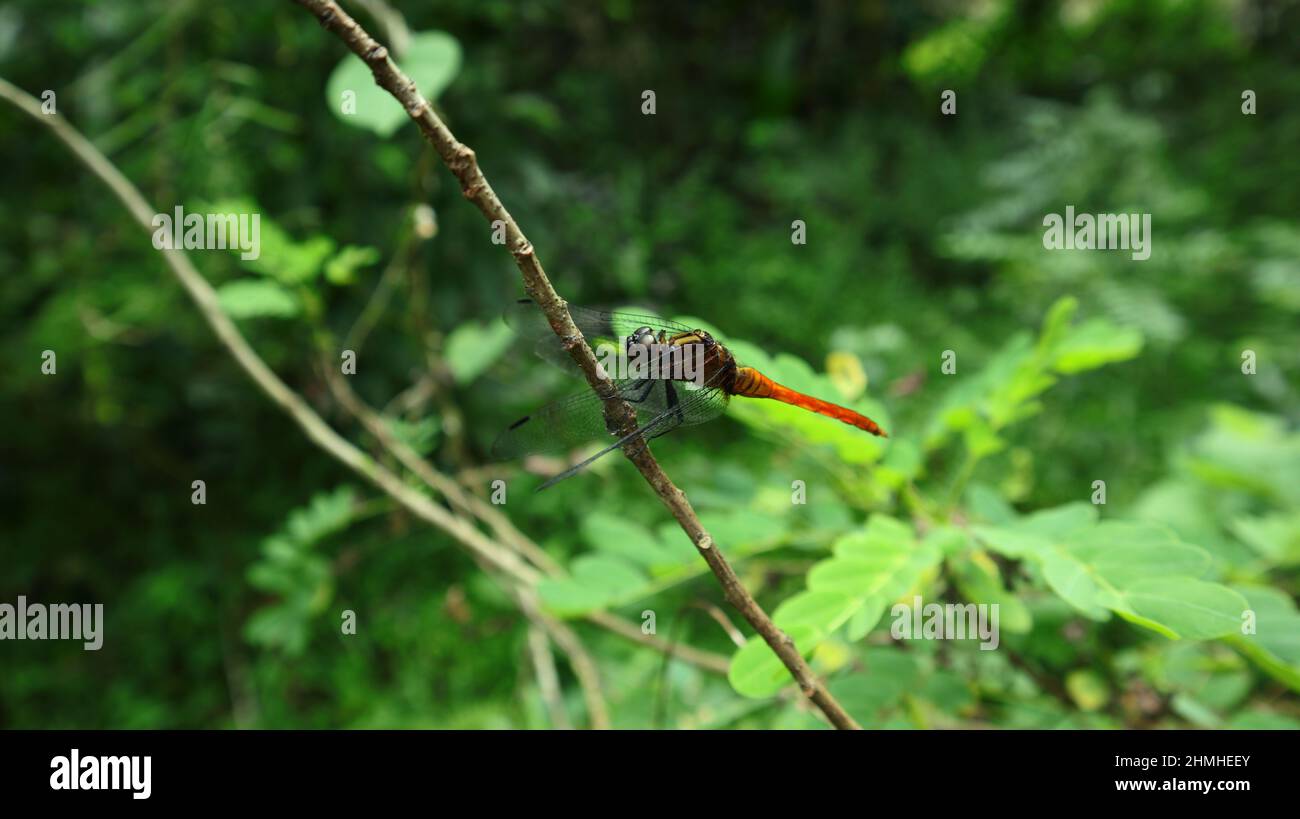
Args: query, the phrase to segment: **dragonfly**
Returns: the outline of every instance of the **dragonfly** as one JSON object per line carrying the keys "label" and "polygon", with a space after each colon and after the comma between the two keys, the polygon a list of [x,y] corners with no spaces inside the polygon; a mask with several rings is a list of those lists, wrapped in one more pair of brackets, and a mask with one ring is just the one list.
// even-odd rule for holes
{"label": "dragonfly", "polygon": [[[510,425],[491,446],[494,459],[505,461],[535,454],[562,452],[600,440],[616,439],[599,451],[547,480],[538,492],[572,476],[609,453],[639,439],[643,443],[680,428],[701,424],[723,415],[732,397],[776,400],[846,423],[873,435],[889,437],[874,420],[855,411],[786,387],[755,369],[740,365],[726,346],[707,332],[649,313],[611,312],[569,305],[569,314],[593,350],[617,350],[625,361],[640,362],[611,380],[615,393],[634,408],[637,427],[623,436],[607,427],[602,398],[590,389],[544,406]],[[578,369],[539,308],[529,299],[522,299],[506,312],[506,321],[517,334],[531,341],[538,356],[574,374]]]}

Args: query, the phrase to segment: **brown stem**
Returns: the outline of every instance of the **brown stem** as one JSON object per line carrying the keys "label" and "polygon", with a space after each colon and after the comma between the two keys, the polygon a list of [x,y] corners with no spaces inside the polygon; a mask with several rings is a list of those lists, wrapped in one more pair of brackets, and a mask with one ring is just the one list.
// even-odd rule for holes
{"label": "brown stem", "polygon": [[[371,69],[376,83],[397,99],[458,180],[463,194],[477,207],[490,224],[499,222],[504,226],[506,244],[522,274],[525,289],[543,311],[553,329],[595,392],[605,398],[605,416],[611,427],[626,435],[636,429],[636,414],[618,394],[598,366],[595,355],[572,320],[565,303],[552,286],[533,247],[481,172],[474,151],[456,139],[420,92],[414,80],[404,74],[390,58],[387,50],[332,0],[294,0],[315,15],[322,26],[340,38]],[[855,729],[859,727],[814,674],[790,637],[778,629],[742,584],[701,523],[684,494],[672,482],[640,438],[632,438],[623,450],[693,542],[721,584],[726,598],[758,632],[785,665],[803,692],[838,729]]]}
{"label": "brown stem", "polygon": [[[433,490],[442,494],[452,506],[486,523],[493,531],[499,541],[513,548],[549,576],[562,576],[565,572],[537,544],[517,529],[509,519],[492,505],[462,488],[458,483],[434,469],[408,446],[391,434],[380,415],[357,395],[348,382],[328,360],[323,367],[325,378],[336,400],[372,434],[382,447]],[[586,616],[587,620],[608,630],[661,652],[708,670],[725,674],[728,669],[728,660],[724,656],[686,646],[676,646],[642,633],[637,625],[606,612],[593,612]]]}
{"label": "brown stem", "polygon": [[[428,497],[406,486],[402,480],[336,433],[264,363],[220,307],[215,292],[181,250],[162,253],[165,262],[189,294],[217,338],[261,390],[282,408],[317,446],[375,484],[414,515],[454,537],[494,578],[498,571],[507,590],[531,594],[540,576],[533,566],[519,560],[514,551],[545,555],[489,505],[473,503],[477,499],[450,480],[452,504],[463,499],[470,512],[477,508],[504,543],[495,542],[482,534],[470,521],[435,504]],[[153,209],[127,178],[59,114],[43,114],[39,101],[0,78],[0,97],[47,127],[113,192],[143,229],[150,231]],[[595,667],[571,630],[548,616],[538,620],[560,647],[568,652],[588,700],[594,724],[608,725],[605,708],[594,704],[600,695]],[[725,657],[691,648],[672,649],[641,635],[634,625],[602,611],[587,618],[613,632],[712,671],[726,671]],[[421,476],[435,491],[439,487],[426,474]],[[555,568],[541,560],[541,569]]]}

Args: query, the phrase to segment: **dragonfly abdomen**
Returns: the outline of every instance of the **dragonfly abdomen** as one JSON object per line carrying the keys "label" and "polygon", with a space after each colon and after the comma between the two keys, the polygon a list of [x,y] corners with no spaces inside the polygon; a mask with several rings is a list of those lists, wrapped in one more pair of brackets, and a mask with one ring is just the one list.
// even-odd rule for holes
{"label": "dragonfly abdomen", "polygon": [[796,391],[782,385],[750,367],[739,367],[729,393],[748,397],[773,399],[829,417],[881,437],[888,437],[878,424],[868,417],[849,409]]}

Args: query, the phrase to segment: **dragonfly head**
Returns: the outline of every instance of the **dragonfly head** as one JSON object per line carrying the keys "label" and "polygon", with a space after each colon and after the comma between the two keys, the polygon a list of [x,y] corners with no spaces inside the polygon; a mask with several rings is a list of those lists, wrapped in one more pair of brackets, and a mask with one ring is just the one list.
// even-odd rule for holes
{"label": "dragonfly head", "polygon": [[639,346],[648,347],[657,342],[657,337],[653,329],[648,326],[642,326],[629,335],[626,340],[626,345],[630,354],[634,346]]}

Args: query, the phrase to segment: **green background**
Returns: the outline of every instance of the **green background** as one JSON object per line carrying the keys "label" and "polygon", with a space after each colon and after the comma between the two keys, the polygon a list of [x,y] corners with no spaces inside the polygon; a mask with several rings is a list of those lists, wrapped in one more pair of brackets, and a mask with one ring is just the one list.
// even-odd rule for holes
{"label": "green background", "polygon": [[[646,306],[720,331],[738,355],[781,381],[872,414],[892,435],[887,444],[814,416],[738,399],[733,417],[671,435],[653,446],[754,594],[795,638],[856,720],[870,727],[1300,727],[1300,618],[1294,606],[1300,563],[1300,153],[1295,2],[973,2],[664,3],[451,1],[395,3],[413,37],[401,54],[527,234],[561,294],[575,304]],[[103,602],[108,622],[101,652],[64,642],[0,642],[0,727],[548,727],[519,608],[462,550],[313,446],[237,369],[123,207],[42,127],[0,102],[0,368],[0,602]],[[262,258],[206,250],[190,256],[261,356],[333,426],[376,454],[375,443],[334,402],[319,369],[317,341],[349,339],[360,355],[353,385],[429,463],[486,497],[492,479],[509,481],[505,513],[567,571],[538,589],[549,610],[571,621],[596,662],[615,727],[815,727],[765,649],[737,649],[710,613],[727,609],[716,583],[636,472],[618,456],[542,494],[531,493],[555,463],[491,464],[492,437],[529,408],[579,387],[514,345],[496,316],[522,292],[518,270],[428,145],[345,60],[344,46],[294,3],[9,1],[0,7],[0,76],[35,95],[52,88],[59,108],[160,210],[260,212]],[[967,641],[892,641],[888,606],[915,593],[932,602],[1000,603],[1002,635],[996,652]],[[1153,253],[1044,251],[1041,219],[1070,205],[1082,213],[1151,213]],[[671,661],[579,618],[599,608],[636,622],[655,611],[658,636],[735,658],[730,676]],[[568,719],[589,721],[569,660],[556,654]],[[337,91],[357,91],[358,115],[338,115]],[[351,4],[360,22],[387,42],[392,32]],[[357,612],[358,634],[340,634],[342,610]],[[57,352],[57,375],[41,374],[41,351]],[[940,114],[943,90],[956,91],[956,116]],[[190,504],[195,479],[206,481],[207,505]],[[807,244],[791,243],[793,220],[806,223]],[[804,481],[807,503],[791,504],[792,481]],[[656,114],[641,113],[644,90],[655,91]],[[1244,90],[1255,92],[1257,114],[1242,114]],[[1240,633],[1247,605],[1256,633]]]}

